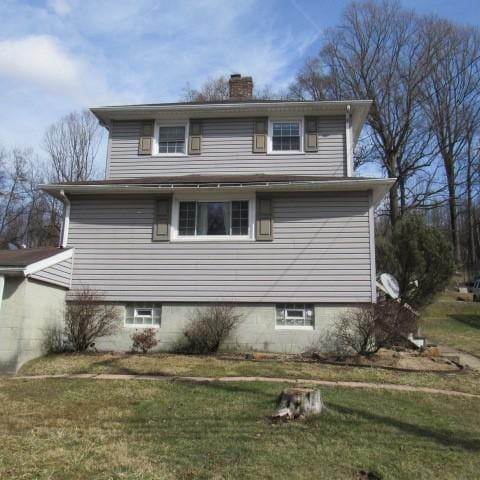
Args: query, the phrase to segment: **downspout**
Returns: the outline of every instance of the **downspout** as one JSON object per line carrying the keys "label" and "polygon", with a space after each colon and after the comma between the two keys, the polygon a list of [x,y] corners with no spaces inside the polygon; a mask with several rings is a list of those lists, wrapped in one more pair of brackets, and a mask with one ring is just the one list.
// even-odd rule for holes
{"label": "downspout", "polygon": [[62,229],[59,244],[59,248],[66,248],[68,243],[69,220],[70,216],[70,212],[71,204],[68,198],[65,194],[64,190],[60,190],[59,194],[62,200],[64,206],[63,219]]}
{"label": "downspout", "polygon": [[351,110],[351,106],[347,104],[346,111],[346,162],[347,164],[346,169],[347,177],[353,176],[353,144],[352,125]]}
{"label": "downspout", "polygon": [[3,300],[3,295],[5,283],[5,275],[0,275],[0,309],[1,311],[1,307]]}

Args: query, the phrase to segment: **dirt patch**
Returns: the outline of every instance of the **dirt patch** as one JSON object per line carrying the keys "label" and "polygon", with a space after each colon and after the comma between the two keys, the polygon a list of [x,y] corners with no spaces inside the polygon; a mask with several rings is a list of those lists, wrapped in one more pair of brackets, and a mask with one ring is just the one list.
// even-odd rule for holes
{"label": "dirt patch", "polygon": [[325,358],[327,362],[341,365],[358,366],[365,366],[381,368],[389,368],[402,370],[415,371],[450,372],[455,372],[461,369],[456,363],[449,359],[441,356],[435,351],[426,351],[424,352],[411,350],[403,351],[398,351],[386,349],[380,349],[376,354],[369,357],[356,356],[349,356],[341,359],[335,358]]}
{"label": "dirt patch", "polygon": [[[362,366],[375,368],[385,368],[405,371],[438,372],[457,372],[461,369],[458,364],[448,358],[442,357],[436,347],[422,351],[405,349],[401,351],[386,349],[380,349],[376,354],[369,357],[365,357],[354,355],[341,358],[321,355],[323,354],[304,355],[292,355],[258,352],[254,352],[248,355],[247,360],[259,361],[257,362],[274,360],[283,361],[292,361],[306,363],[316,362],[347,366]],[[246,360],[245,354],[237,353],[225,353],[223,354],[218,354],[217,358],[229,360]]]}

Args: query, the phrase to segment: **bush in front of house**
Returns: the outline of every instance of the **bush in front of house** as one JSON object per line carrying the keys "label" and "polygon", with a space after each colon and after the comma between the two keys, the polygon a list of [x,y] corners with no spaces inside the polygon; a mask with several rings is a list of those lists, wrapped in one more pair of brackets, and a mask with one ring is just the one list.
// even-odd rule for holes
{"label": "bush in front of house", "polygon": [[42,345],[43,351],[47,354],[51,354],[62,353],[67,351],[67,346],[64,341],[64,331],[61,325],[53,324],[46,327],[43,333],[43,341]]}
{"label": "bush in front of house", "polygon": [[234,306],[226,304],[214,304],[202,309],[197,309],[192,319],[183,332],[183,337],[177,346],[176,350],[182,353],[195,354],[208,354],[217,352],[223,343],[234,330],[236,329],[243,319],[243,315],[237,312]]}
{"label": "bush in front of house", "polygon": [[[398,279],[401,299],[416,307],[420,306],[428,302],[434,294],[440,291],[445,287],[453,272],[454,261],[452,249],[450,243],[439,230],[426,224],[423,218],[416,214],[408,214],[396,223],[390,239],[382,236],[376,239],[376,253],[377,271],[391,273]],[[418,287],[414,287],[413,281],[418,281]]]}
{"label": "bush in front of house", "polygon": [[153,348],[159,344],[156,338],[156,330],[153,328],[145,328],[147,329],[137,330],[131,334],[132,344],[132,352],[140,352],[145,354]]}
{"label": "bush in front of house", "polygon": [[72,349],[77,352],[83,352],[94,346],[96,339],[116,333],[120,319],[118,311],[115,305],[102,301],[102,297],[98,292],[86,287],[74,294],[72,298],[67,301],[65,312],[65,324],[64,333]]}
{"label": "bush in front of house", "polygon": [[351,310],[340,318],[334,328],[333,334],[341,350],[345,352],[353,351],[359,355],[368,356],[373,354],[383,347],[389,347],[397,341],[406,338],[409,333],[416,333],[418,326],[418,317],[409,309],[400,303],[390,301],[378,304],[365,305]]}

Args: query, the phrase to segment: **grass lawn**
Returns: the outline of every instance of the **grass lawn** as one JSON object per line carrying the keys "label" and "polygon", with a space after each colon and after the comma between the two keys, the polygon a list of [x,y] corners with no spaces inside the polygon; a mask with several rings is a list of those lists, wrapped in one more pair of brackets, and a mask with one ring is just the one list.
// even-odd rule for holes
{"label": "grass lawn", "polygon": [[357,479],[359,470],[376,471],[384,479],[444,479],[477,478],[480,470],[480,421],[478,400],[401,392],[361,391],[338,388],[322,388],[328,410],[322,415],[304,422],[272,424],[268,417],[275,409],[275,399],[283,386],[269,383],[229,383],[195,384],[177,381],[117,381],[57,379],[35,380],[1,379],[0,384],[0,478],[11,479],[274,479]]}
{"label": "grass lawn", "polygon": [[454,294],[450,293],[441,295],[430,305],[424,310],[422,317],[424,322],[423,327],[424,334],[430,339],[440,343],[454,347],[480,357],[480,303],[467,302],[457,301],[458,294]]}
{"label": "grass lawn", "polygon": [[23,375],[89,373],[110,373],[156,375],[199,376],[217,377],[226,376],[256,376],[344,381],[356,381],[401,384],[455,390],[480,394],[480,374],[451,373],[447,374],[411,372],[399,372],[376,368],[336,366],[312,362],[301,362],[290,360],[255,360],[227,359],[217,356],[187,356],[168,354],[135,355],[129,354],[63,354],[48,356],[33,360],[24,365],[18,374]]}

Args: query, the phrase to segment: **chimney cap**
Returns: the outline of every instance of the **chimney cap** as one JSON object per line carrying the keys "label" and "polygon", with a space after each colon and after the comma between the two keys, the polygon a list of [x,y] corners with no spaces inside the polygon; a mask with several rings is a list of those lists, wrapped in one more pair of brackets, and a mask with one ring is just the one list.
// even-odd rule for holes
{"label": "chimney cap", "polygon": [[230,77],[232,79],[237,79],[241,78],[241,74],[239,73],[233,73],[235,74],[231,74]]}

